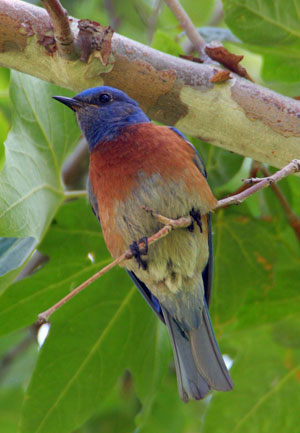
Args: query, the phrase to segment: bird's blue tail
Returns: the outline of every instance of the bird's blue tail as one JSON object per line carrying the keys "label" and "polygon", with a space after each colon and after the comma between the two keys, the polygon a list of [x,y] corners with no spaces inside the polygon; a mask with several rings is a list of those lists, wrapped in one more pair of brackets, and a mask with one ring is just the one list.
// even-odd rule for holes
{"label": "bird's blue tail", "polygon": [[182,331],[179,326],[167,311],[162,306],[163,315],[170,334],[173,349],[178,386],[179,393],[182,400],[186,402],[190,399],[203,399],[211,389],[226,391],[233,389],[233,383],[223,359],[216,341],[211,324],[208,311],[206,304],[202,311],[202,318],[200,326],[187,332]]}

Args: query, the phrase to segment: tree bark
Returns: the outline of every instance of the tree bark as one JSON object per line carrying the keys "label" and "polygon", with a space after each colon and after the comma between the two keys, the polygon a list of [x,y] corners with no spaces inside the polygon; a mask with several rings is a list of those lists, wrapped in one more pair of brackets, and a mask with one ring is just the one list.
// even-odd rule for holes
{"label": "tree bark", "polygon": [[[109,38],[105,40],[102,48],[90,46],[87,56],[84,52],[79,60],[69,60],[59,55],[53,35],[52,25],[46,10],[18,0],[0,0],[0,65],[18,70],[77,92],[89,87],[107,85],[120,88],[138,101],[150,118],[169,125],[174,125],[183,132],[228,150],[281,168],[293,159],[300,157],[300,103],[237,76],[231,72],[232,79],[220,84],[214,84],[209,81],[218,70],[217,66],[195,63],[168,55],[117,34],[112,35],[111,47]],[[80,38],[78,27],[80,21],[70,17],[71,26],[77,45]],[[88,25],[97,32],[99,28],[91,21]]]}

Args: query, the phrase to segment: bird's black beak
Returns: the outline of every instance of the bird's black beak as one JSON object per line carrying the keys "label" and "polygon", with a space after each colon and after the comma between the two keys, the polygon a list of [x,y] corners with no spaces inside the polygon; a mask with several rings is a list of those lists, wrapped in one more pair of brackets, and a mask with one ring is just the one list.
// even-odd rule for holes
{"label": "bird's black beak", "polygon": [[53,96],[53,100],[54,99],[64,104],[76,112],[79,108],[83,107],[84,104],[80,101],[76,100],[77,99],[61,96]]}

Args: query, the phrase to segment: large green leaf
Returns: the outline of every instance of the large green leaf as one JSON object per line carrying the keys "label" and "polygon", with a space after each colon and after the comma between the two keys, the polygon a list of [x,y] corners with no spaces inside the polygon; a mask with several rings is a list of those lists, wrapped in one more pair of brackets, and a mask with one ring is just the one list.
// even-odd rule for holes
{"label": "large green leaf", "polygon": [[[267,433],[271,432],[276,433],[284,432],[293,433],[298,430],[299,417],[298,410],[300,406],[300,384],[299,377],[300,369],[299,322],[294,330],[298,333],[297,346],[288,347],[280,342],[276,336],[276,328],[261,326],[250,331],[230,335],[230,344],[235,346],[238,356],[232,368],[232,372],[235,383],[235,388],[230,394],[222,393],[216,394],[209,405],[204,425],[204,433]],[[286,333],[283,341],[287,339]]]}
{"label": "large green leaf", "polygon": [[0,111],[0,170],[1,170],[4,163],[5,154],[4,147],[4,141],[6,138],[9,128],[8,120],[6,118],[4,114]]}
{"label": "large green leaf", "polygon": [[259,323],[273,323],[288,315],[297,315],[300,310],[300,300],[297,282],[300,277],[300,269],[299,250],[298,246],[292,247],[288,243],[284,244],[281,235],[282,230],[277,229],[276,224],[254,219],[234,211],[230,214],[225,215],[224,210],[217,213],[214,226],[215,238],[215,264],[214,295],[211,308],[216,322],[221,326],[227,324],[241,328],[255,326]]}
{"label": "large green leaf", "polygon": [[[145,405],[145,414],[150,413],[146,407],[151,406],[155,389],[159,387],[160,380],[166,369],[166,364],[169,358],[169,347],[165,340],[165,333],[156,317],[146,304],[123,270],[116,268],[75,297],[52,317],[50,334],[41,350],[39,359],[27,394],[21,433],[69,432],[81,424],[97,410],[126,367],[131,368],[134,374],[137,391]],[[22,325],[34,319],[39,309],[45,308],[106,263],[108,257],[98,223],[83,199],[63,206],[42,245],[42,250],[50,256],[50,261],[43,269],[28,279],[16,284],[4,294],[7,303],[4,309],[6,316],[0,323],[10,320],[9,313],[16,321],[22,310],[26,318],[21,318]],[[19,285],[19,290],[14,291],[10,307],[8,293]],[[87,257],[88,253],[94,254],[95,263],[91,264]],[[20,326],[10,322],[10,328]]]}
{"label": "large green leaf", "polygon": [[[74,201],[62,206],[53,223],[50,230],[40,247],[41,251],[50,256],[50,260],[41,271],[37,272],[31,277],[18,281],[2,294],[0,298],[0,335],[8,333],[18,328],[26,326],[36,321],[38,313],[49,307],[111,260],[106,248],[101,234],[101,230],[97,220],[92,213],[84,198],[83,200]],[[90,252],[93,256],[94,263],[87,257]]]}
{"label": "large green leaf", "polygon": [[298,0],[223,0],[225,18],[226,22],[231,29],[244,43],[247,48],[264,55],[264,65],[262,71],[263,78],[270,81],[274,80],[285,81],[290,83],[300,81],[299,65],[300,61],[300,5]]}
{"label": "large green leaf", "polygon": [[164,379],[161,387],[152,408],[151,415],[144,426],[139,431],[139,433],[146,433],[161,432],[165,433],[200,432],[203,421],[203,415],[207,409],[209,398],[202,401],[191,401],[187,404],[185,404],[179,399],[175,372],[173,368]]}
{"label": "large green leaf", "polygon": [[[53,317],[50,334],[42,348],[37,366],[28,389],[24,413],[22,432],[35,433],[49,432],[66,433],[83,423],[99,406],[125,368],[128,355],[136,348],[131,346],[130,341],[135,329],[135,319],[138,314],[141,321],[140,329],[147,325],[147,317],[143,307],[142,300],[134,287],[128,290],[128,285],[122,283],[125,275],[121,270],[116,272],[113,279],[109,274],[103,278],[101,282],[90,287],[86,293],[82,293],[68,304]],[[140,301],[142,305],[142,310],[139,314],[137,305]],[[39,399],[42,394],[44,399]]]}
{"label": "large green leaf", "polygon": [[63,161],[76,142],[79,136],[79,131],[75,123],[74,116],[50,98],[56,94],[68,94],[57,87],[34,78],[15,72],[11,74],[11,84],[10,88],[13,111],[13,125],[5,144],[5,163],[0,175],[0,237],[35,238],[35,245],[39,242],[64,198],[63,187],[60,174]]}
{"label": "large green leaf", "polygon": [[[272,81],[282,81],[288,83],[296,83],[296,84],[300,82],[300,47],[299,50],[299,57],[294,56],[276,55],[268,55],[264,56],[264,60],[261,73],[264,80],[271,82]],[[290,96],[299,96],[298,92]]]}
{"label": "large green leaf", "polygon": [[[141,432],[148,423],[152,416],[152,410],[153,406],[159,398],[162,386],[161,382],[167,370],[168,364],[171,358],[171,346],[167,329],[161,322],[156,319],[157,323],[149,320],[149,327],[144,329],[145,334],[144,336],[139,332],[135,332],[131,342],[133,346],[138,348],[138,353],[135,351],[133,352],[129,366],[134,376],[137,393],[143,405],[141,412],[136,419],[136,423]],[[178,400],[180,399],[176,390],[176,396]],[[146,344],[139,344],[142,340]]]}
{"label": "large green leaf", "polygon": [[0,391],[0,427],[2,432],[9,433],[16,433],[17,431],[24,395],[23,388],[19,386],[14,388],[2,389]]}
{"label": "large green leaf", "polygon": [[4,141],[6,140],[8,132],[10,128],[10,101],[8,95],[8,91],[10,76],[10,71],[4,68],[0,68],[0,172],[3,166],[5,155],[4,145]]}
{"label": "large green leaf", "polygon": [[286,53],[286,50],[296,48],[295,52],[299,55],[297,51],[300,45],[300,33],[299,29],[300,19],[300,6],[298,2],[294,0],[278,0],[275,2],[271,0],[223,0],[225,17],[227,23],[235,34],[243,40],[249,43],[266,47],[274,48],[274,45]]}

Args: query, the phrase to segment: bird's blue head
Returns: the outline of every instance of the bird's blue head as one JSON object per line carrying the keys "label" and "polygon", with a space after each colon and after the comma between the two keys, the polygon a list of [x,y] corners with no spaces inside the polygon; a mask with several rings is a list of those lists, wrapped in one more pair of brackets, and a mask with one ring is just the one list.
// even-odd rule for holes
{"label": "bird's blue head", "polygon": [[76,112],[76,116],[80,127],[88,142],[90,151],[94,149],[100,141],[107,141],[115,139],[123,128],[131,124],[149,122],[148,118],[138,105],[136,101],[132,99],[126,94],[118,89],[106,86],[99,87],[88,89],[78,94],[72,98],[57,96],[53,98],[63,103]]}

